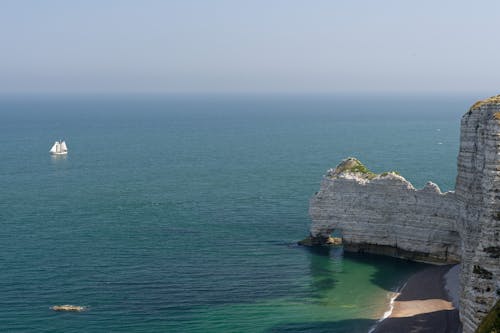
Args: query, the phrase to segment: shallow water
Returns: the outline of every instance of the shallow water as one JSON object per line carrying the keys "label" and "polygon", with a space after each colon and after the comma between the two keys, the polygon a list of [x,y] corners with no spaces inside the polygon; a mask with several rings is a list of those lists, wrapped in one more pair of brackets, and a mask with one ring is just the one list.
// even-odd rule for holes
{"label": "shallow water", "polygon": [[[0,255],[0,325],[4,331],[21,332],[111,332],[365,332],[383,315],[390,298],[390,292],[422,265],[389,258],[343,254],[342,248],[314,251],[292,245],[308,233],[308,198],[318,189],[323,172],[348,156],[355,156],[375,171],[396,170],[420,188],[430,179],[446,190],[454,188],[459,121],[472,99],[451,97],[377,97],[369,98],[310,96],[72,96],[5,96],[0,98],[0,185],[0,242],[3,246]],[[65,138],[70,151],[67,157],[51,157],[48,152],[54,140]],[[55,304],[88,305],[89,310],[82,313],[58,313],[48,309]]]}

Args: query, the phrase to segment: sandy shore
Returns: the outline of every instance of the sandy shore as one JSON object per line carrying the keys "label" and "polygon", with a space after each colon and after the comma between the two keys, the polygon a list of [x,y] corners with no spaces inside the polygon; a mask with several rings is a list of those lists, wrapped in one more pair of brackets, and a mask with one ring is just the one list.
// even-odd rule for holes
{"label": "sandy shore", "polygon": [[460,329],[459,315],[456,306],[458,287],[458,266],[446,265],[448,266],[434,266],[417,273],[410,278],[395,300],[393,305],[393,309],[391,314],[377,326],[373,332],[378,333],[406,333],[410,332],[421,333],[457,333]]}

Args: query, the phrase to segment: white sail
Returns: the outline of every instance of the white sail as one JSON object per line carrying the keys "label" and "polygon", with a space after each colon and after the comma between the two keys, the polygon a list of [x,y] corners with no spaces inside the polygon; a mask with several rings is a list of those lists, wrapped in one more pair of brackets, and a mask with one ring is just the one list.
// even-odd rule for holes
{"label": "white sail", "polygon": [[60,145],[60,148],[61,152],[66,152],[68,151],[65,141],[62,141]]}
{"label": "white sail", "polygon": [[50,150],[50,153],[54,155],[66,155],[68,150],[66,145],[65,141],[56,141]]}
{"label": "white sail", "polygon": [[59,143],[60,142],[56,141],[50,150],[51,153],[57,153],[60,147]]}

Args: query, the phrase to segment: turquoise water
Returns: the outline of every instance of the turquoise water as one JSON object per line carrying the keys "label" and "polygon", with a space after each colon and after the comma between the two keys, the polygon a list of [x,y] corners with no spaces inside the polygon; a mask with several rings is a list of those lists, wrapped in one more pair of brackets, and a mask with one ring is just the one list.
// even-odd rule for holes
{"label": "turquoise water", "polygon": [[[472,99],[452,97],[375,97],[369,98],[308,96],[6,96],[0,98],[0,225],[0,330],[15,332],[366,332],[386,310],[390,292],[421,265],[389,258],[343,254],[341,248],[313,251],[293,244],[306,235],[310,221],[307,214],[309,197],[318,189],[323,172],[348,156],[356,156],[375,171],[397,170],[420,188],[430,178],[446,190],[453,189],[460,117]],[[48,152],[54,140],[66,138],[70,151],[67,157],[51,157]],[[89,306],[84,313],[55,313],[48,307],[66,303]]]}

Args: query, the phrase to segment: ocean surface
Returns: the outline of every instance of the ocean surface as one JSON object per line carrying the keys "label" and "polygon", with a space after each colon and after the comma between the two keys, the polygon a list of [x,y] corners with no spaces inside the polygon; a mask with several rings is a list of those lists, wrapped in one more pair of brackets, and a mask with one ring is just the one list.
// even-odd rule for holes
{"label": "ocean surface", "polygon": [[[367,332],[387,310],[391,293],[411,274],[424,265],[379,256],[346,254],[340,248],[312,250],[294,245],[309,233],[308,200],[319,188],[322,174],[346,157],[356,156],[375,172],[397,170],[419,188],[431,179],[444,190],[452,190],[455,182],[460,118],[475,98],[451,96],[221,96],[199,95],[159,96],[155,95],[129,96],[19,96],[0,96],[0,332]],[[56,139],[65,139],[70,151],[66,157],[50,157],[49,150]],[[89,309],[81,313],[57,313],[49,307],[60,304],[84,305]]]}

